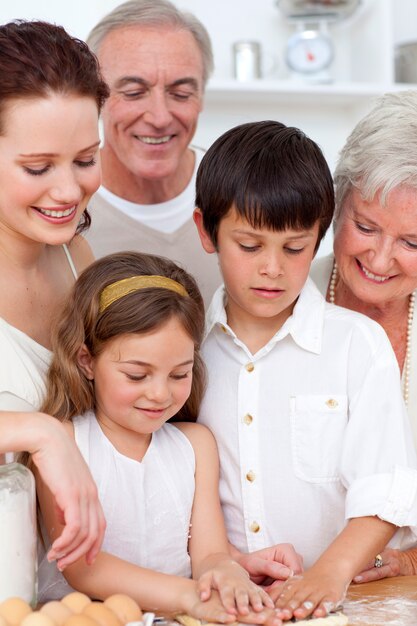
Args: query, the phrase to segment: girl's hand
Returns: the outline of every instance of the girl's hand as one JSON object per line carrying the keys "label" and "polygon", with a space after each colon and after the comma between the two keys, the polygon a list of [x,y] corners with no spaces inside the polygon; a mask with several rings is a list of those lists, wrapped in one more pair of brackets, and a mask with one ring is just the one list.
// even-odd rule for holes
{"label": "girl's hand", "polygon": [[324,617],[330,612],[335,610],[342,602],[344,598],[350,581],[342,580],[332,571],[318,569],[313,567],[302,576],[295,576],[289,579],[284,585],[276,601],[276,605],[279,615],[282,619],[287,620],[293,618],[302,619],[310,615],[317,617]]}
{"label": "girl's hand", "polygon": [[197,583],[197,588],[201,601],[206,602],[211,596],[211,590],[216,589],[219,594],[221,602],[228,613],[234,616],[238,614],[243,615],[248,615],[251,609],[256,613],[260,612],[265,608],[274,609],[274,603],[265,591],[256,585],[250,580],[248,572],[241,567],[238,563],[232,560],[225,560],[203,573]]}
{"label": "girl's hand", "polygon": [[269,626],[282,626],[282,622],[274,609],[264,609],[260,612],[248,611],[242,615],[233,614],[224,609],[225,607],[218,591],[214,590],[210,592],[210,599],[203,601],[200,600],[197,593],[188,595],[187,599],[183,603],[186,613],[200,620],[229,624],[237,622]]}
{"label": "girl's hand", "polygon": [[95,483],[85,462],[74,441],[61,423],[54,418],[41,414],[37,414],[42,420],[43,435],[36,449],[32,451],[32,459],[42,480],[43,486],[38,484],[38,488],[47,487],[54,497],[59,519],[64,528],[60,536],[55,539],[48,554],[48,560],[57,560],[57,566],[61,570],[84,555],[88,564],[93,562],[99,551],[104,536],[105,522]]}

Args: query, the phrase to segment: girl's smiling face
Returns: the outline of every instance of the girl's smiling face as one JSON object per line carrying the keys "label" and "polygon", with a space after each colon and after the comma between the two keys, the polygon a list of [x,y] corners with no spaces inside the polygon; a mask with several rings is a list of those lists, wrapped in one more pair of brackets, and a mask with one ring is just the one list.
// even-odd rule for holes
{"label": "girl's smiling face", "polygon": [[8,101],[1,113],[0,156],[0,230],[16,238],[55,245],[67,242],[73,237],[82,214],[91,196],[97,189],[100,183],[98,116],[97,104],[93,98],[76,95],[54,94],[47,97],[21,98]]}
{"label": "girl's smiling face", "polygon": [[94,358],[87,356],[84,351],[80,364],[88,378],[94,381],[94,386],[96,405],[96,417],[107,437],[120,452],[129,456],[129,451],[134,444],[138,450],[143,445],[148,446],[152,434],[179,411],[190,395],[192,382],[192,371],[194,360],[194,341],[187,333],[178,318],[172,317],[165,324],[147,333],[118,335],[106,343],[103,350]]}

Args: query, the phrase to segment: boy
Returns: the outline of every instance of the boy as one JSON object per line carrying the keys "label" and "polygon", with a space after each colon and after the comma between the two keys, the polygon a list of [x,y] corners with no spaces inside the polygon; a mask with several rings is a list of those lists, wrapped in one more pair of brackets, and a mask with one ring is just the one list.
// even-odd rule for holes
{"label": "boy", "polygon": [[[242,554],[288,540],[303,554],[306,574],[289,580],[276,601],[283,617],[323,616],[340,602],[353,576],[384,547],[398,528],[417,524],[417,477],[415,455],[401,393],[399,374],[394,354],[382,328],[364,316],[326,303],[308,276],[313,257],[331,221],[334,207],[332,178],[319,147],[297,129],[275,122],[256,122],[235,127],[218,139],[204,156],[198,172],[195,220],[205,251],[217,254],[225,285],[214,296],[207,317],[207,333],[202,352],[210,375],[200,418],[216,435],[221,461],[221,497],[230,541]],[[404,547],[415,540],[409,528],[396,533],[396,546]]]}

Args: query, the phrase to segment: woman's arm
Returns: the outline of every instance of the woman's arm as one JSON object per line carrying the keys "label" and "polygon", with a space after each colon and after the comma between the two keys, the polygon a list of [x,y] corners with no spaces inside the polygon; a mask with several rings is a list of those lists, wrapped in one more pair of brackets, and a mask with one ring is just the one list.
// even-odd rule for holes
{"label": "woman's arm", "polygon": [[47,557],[51,560],[56,559],[58,567],[62,569],[85,554],[88,563],[92,562],[98,553],[104,535],[105,523],[95,484],[87,467],[74,442],[58,420],[42,413],[7,412],[0,411],[0,452],[16,452],[27,451],[31,453],[36,471],[49,488],[56,514],[60,521],[60,533],[56,534],[54,543]]}
{"label": "woman's arm", "polygon": [[355,574],[362,569],[365,564],[383,549],[395,532],[395,526],[376,517],[363,517],[350,520],[346,526],[312,567],[302,576],[290,578],[282,590],[276,602],[276,606],[283,611],[282,616],[286,619],[294,615],[298,620],[311,614],[315,617],[322,617],[335,608],[343,601],[347,588]]}
{"label": "woman's arm", "polygon": [[189,548],[192,564],[193,577],[199,580],[198,588],[201,598],[207,600],[210,596],[212,588],[217,589],[223,602],[229,613],[245,615],[252,609],[259,612],[265,607],[273,608],[273,603],[266,592],[250,581],[248,573],[231,556],[218,492],[219,476],[219,462],[217,448],[213,435],[207,428],[199,424],[185,423],[176,425],[189,439],[194,449],[196,462],[195,477],[195,493],[193,506],[191,534]]}

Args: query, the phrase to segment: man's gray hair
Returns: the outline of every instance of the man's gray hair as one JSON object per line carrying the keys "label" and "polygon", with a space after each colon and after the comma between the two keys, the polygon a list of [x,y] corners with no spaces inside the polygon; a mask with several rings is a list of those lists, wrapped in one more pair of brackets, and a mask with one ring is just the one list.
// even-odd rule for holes
{"label": "man's gray hair", "polygon": [[108,33],[119,28],[131,26],[147,26],[156,27],[170,26],[187,31],[193,36],[201,52],[203,67],[203,84],[205,85],[213,70],[214,65],[212,48],[209,34],[204,26],[192,13],[181,11],[167,0],[128,0],[114,9],[97,23],[88,36],[87,43],[93,52],[98,55],[101,43]]}
{"label": "man's gray hair", "polygon": [[374,107],[356,126],[348,138],[340,154],[334,175],[336,198],[335,221],[338,218],[345,202],[354,187],[358,189],[364,201],[372,201],[376,194],[380,193],[379,199],[383,207],[390,191],[401,184],[417,189],[417,92],[412,90],[386,94],[379,98]]}

